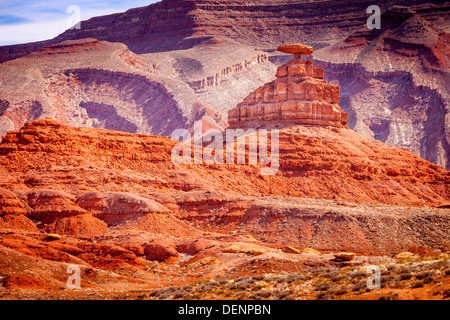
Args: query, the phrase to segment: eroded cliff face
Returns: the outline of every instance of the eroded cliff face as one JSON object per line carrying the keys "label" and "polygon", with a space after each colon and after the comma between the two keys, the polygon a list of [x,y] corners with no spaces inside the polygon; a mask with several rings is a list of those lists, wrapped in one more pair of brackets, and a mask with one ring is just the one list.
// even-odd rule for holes
{"label": "eroded cliff face", "polygon": [[230,76],[242,71],[249,69],[252,65],[259,64],[263,63],[268,61],[268,54],[261,54],[244,61],[234,65],[227,67],[214,75],[200,80],[190,81],[188,83],[190,87],[196,91],[202,90],[208,87],[215,87],[221,84],[222,81],[225,81],[227,76]]}
{"label": "eroded cliff face", "polygon": [[[47,116],[51,116],[66,124],[77,126],[97,127],[135,133],[157,134],[170,136],[173,131],[179,128],[190,128],[195,121],[204,119],[210,127],[223,128],[227,126],[226,117],[226,110],[242,100],[247,91],[255,88],[271,74],[276,67],[268,60],[268,55],[240,45],[231,45],[224,50],[224,54],[230,57],[225,59],[216,53],[224,44],[213,44],[170,54],[145,55],[139,56],[132,52],[123,44],[104,42],[93,39],[84,39],[75,41],[67,41],[46,47],[25,57],[8,62],[0,65],[2,85],[0,89],[0,134],[4,135],[7,131],[20,128],[24,123]],[[195,59],[201,50],[204,54],[203,59]],[[246,83],[236,89],[236,83],[240,80]],[[212,76],[208,76],[212,71],[218,71]],[[224,109],[217,105],[225,105]]]}
{"label": "eroded cliff face", "polygon": [[[103,43],[93,39],[74,42],[67,42],[47,47],[26,57],[1,65],[2,81],[1,95],[4,100],[0,118],[2,123],[1,130],[3,136],[7,130],[21,127],[24,123],[40,117],[53,116],[63,122],[73,125],[105,128],[138,133],[147,132],[169,134],[175,129],[185,124],[183,113],[169,90],[154,78],[149,77],[150,70],[143,65],[140,57],[130,52],[123,45]],[[101,60],[90,64],[89,60]]]}
{"label": "eroded cliff face", "polygon": [[412,10],[398,8],[387,12],[381,17],[382,29],[377,31],[364,28],[335,45],[320,50],[314,54],[315,64],[326,69],[326,79],[333,83],[339,84],[341,88],[341,106],[350,116],[349,126],[363,134],[396,146],[405,147],[416,154],[445,168],[449,168],[450,136],[450,120],[449,116],[450,94],[448,84],[450,79],[449,66],[449,34],[421,18]]}
{"label": "eroded cliff face", "polygon": [[207,41],[187,50],[177,50],[169,52],[137,55],[121,44],[88,39],[70,40],[47,46],[25,57],[4,63],[0,67],[2,76],[0,120],[2,136],[9,130],[18,129],[25,123],[41,117],[50,116],[70,125],[106,128],[129,132],[169,135],[177,128],[191,128],[196,120],[205,120],[205,126],[222,129],[227,126],[227,110],[231,109],[250,92],[273,77],[278,62],[269,61],[270,54],[232,41]]}
{"label": "eroded cliff face", "polygon": [[[399,2],[417,11],[411,15],[392,16],[379,32],[365,30],[369,1],[354,1],[339,5],[326,1],[224,1],[213,4],[207,0],[171,1],[166,0],[149,6],[130,10],[125,13],[94,18],[83,22],[81,30],[70,30],[49,41],[0,48],[0,61],[15,60],[0,64],[0,135],[9,130],[18,129],[26,122],[49,115],[69,125],[101,127],[131,132],[169,135],[174,128],[191,128],[195,120],[201,120],[209,127],[222,129],[227,126],[227,113],[252,92],[264,84],[274,80],[277,68],[288,61],[288,56],[274,52],[277,44],[301,41],[315,47],[314,66],[326,69],[326,80],[332,85],[340,85],[340,107],[351,116],[349,126],[364,134],[397,146],[402,146],[435,163],[448,168],[449,149],[448,90],[448,32],[448,5],[440,3],[431,4],[420,1],[379,1],[382,10]],[[71,70],[90,84],[78,83],[76,76],[69,75]]]}
{"label": "eroded cliff face", "polygon": [[331,85],[324,79],[324,69],[314,67],[311,61],[302,59],[301,54],[310,55],[314,48],[300,44],[279,46],[278,50],[294,54],[294,59],[279,67],[276,74],[277,79],[262,86],[253,92],[236,107],[228,112],[228,121],[231,128],[266,128],[273,127],[278,128],[302,124],[306,125],[340,127],[347,127],[348,121],[348,115],[339,108],[339,86]]}
{"label": "eroded cliff face", "polygon": [[[134,53],[160,52],[192,48],[199,43],[216,38],[226,38],[257,47],[273,48],[281,43],[301,42],[310,44],[315,43],[319,44],[340,39],[365,24],[367,17],[366,8],[374,3],[367,0],[349,1],[338,3],[322,0],[318,1],[300,0],[293,1],[281,0],[254,0],[250,2],[241,0],[228,0],[214,3],[206,0],[165,0],[145,7],[131,9],[126,12],[93,18],[82,22],[81,29],[68,30],[52,40],[20,45],[0,47],[0,62],[18,58],[49,45],[68,40],[74,40],[86,38],[93,38],[104,41],[125,43]],[[446,9],[445,4],[432,4],[417,0],[383,0],[376,3],[384,10],[395,4],[406,5],[418,10],[420,15],[431,21],[444,25],[446,21],[442,17],[442,8]]]}
{"label": "eroded cliff face", "polygon": [[[25,125],[21,130],[9,132],[0,145],[0,230],[31,233],[43,237],[48,233],[56,233],[84,246],[71,249],[86,263],[93,263],[92,258],[108,259],[106,245],[114,245],[119,255],[132,253],[162,262],[171,258],[178,262],[181,253],[197,254],[206,248],[182,249],[185,241],[202,238],[206,233],[221,246],[239,241],[240,234],[253,237],[252,245],[268,251],[287,244],[327,251],[351,250],[363,254],[392,254],[413,246],[429,250],[449,250],[450,240],[447,232],[450,221],[446,209],[431,208],[450,200],[449,172],[414,155],[405,149],[392,147],[345,128],[300,125],[280,130],[280,170],[275,176],[260,176],[261,165],[173,164],[170,154],[177,143],[169,138],[127,133],[95,128],[73,128],[47,117]],[[102,252],[95,252],[93,257],[83,255],[94,242]],[[116,261],[135,261],[136,256],[130,255]],[[7,240],[2,246],[10,246]],[[163,237],[166,242],[158,243]]]}

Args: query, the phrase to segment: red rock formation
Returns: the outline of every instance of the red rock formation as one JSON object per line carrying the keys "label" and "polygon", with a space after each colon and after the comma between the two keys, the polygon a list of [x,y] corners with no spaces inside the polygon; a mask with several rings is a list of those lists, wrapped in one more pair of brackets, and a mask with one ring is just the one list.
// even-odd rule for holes
{"label": "red rock formation", "polygon": [[239,63],[228,67],[224,69],[219,73],[212,76],[210,76],[205,79],[190,81],[188,83],[191,88],[195,90],[201,90],[211,86],[213,87],[218,85],[225,79],[227,75],[231,74],[248,69],[251,66],[255,64],[262,63],[268,61],[268,54],[261,54]]}
{"label": "red rock formation", "polygon": [[[285,185],[290,184],[289,195],[332,199],[338,197],[347,201],[376,202],[395,204],[406,204],[415,202],[436,203],[448,201],[449,172],[414,155],[405,149],[393,147],[366,137],[346,128],[332,128],[317,126],[298,126],[280,130],[280,171],[278,176],[255,179],[255,175],[259,175],[260,166],[239,165],[183,166],[174,166],[171,159],[171,153],[176,142],[168,138],[124,133],[99,129],[73,128],[59,123],[51,119],[42,119],[26,125],[21,130],[9,132],[0,146],[0,163],[5,169],[0,187],[6,187],[12,184],[25,188],[48,189],[52,188],[76,190],[79,195],[89,190],[96,190],[100,181],[103,187],[116,192],[134,192],[147,194],[150,190],[182,190],[186,191],[203,190],[222,190],[242,194],[286,195]],[[129,202],[138,208],[147,208],[145,204],[131,198]],[[69,176],[60,167],[74,168]],[[102,209],[106,216],[111,209]],[[105,199],[116,198],[113,193]],[[130,169],[137,174],[127,174]],[[398,192],[399,185],[402,191]]]}
{"label": "red rock formation", "polygon": [[[326,79],[341,86],[341,107],[351,115],[349,127],[356,130],[360,133],[395,146],[403,147],[428,160],[445,168],[450,169],[450,124],[449,119],[450,91],[448,86],[450,58],[450,34],[436,24],[421,18],[419,13],[405,7],[392,7],[381,16],[382,29],[369,30],[365,25],[341,41],[313,53],[314,64],[326,69]],[[446,16],[448,21],[448,9]]]}
{"label": "red rock formation", "polygon": [[[418,12],[408,23],[404,23],[385,24],[391,17],[383,17],[383,27],[392,28],[392,32],[366,30],[367,7],[372,4],[365,0],[337,5],[329,1],[246,1],[228,0],[213,4],[204,0],[181,1],[166,0],[149,6],[130,10],[125,13],[95,18],[82,22],[82,30],[69,30],[53,40],[0,48],[0,61],[15,60],[0,64],[0,135],[21,128],[24,123],[48,116],[70,126],[97,127],[136,133],[170,135],[175,128],[191,128],[195,120],[209,121],[209,127],[224,128],[228,111],[261,85],[272,80],[275,68],[285,61],[285,56],[274,53],[275,44],[300,41],[325,50],[322,57],[315,51],[315,66],[327,69],[327,80],[333,85],[340,81],[341,91],[340,105],[345,112],[353,114],[349,125],[360,132],[393,145],[405,147],[428,160],[447,168],[449,144],[447,115],[446,68],[446,35],[438,30],[445,30],[449,4],[430,4],[417,0],[400,1]],[[205,100],[216,108],[209,108],[197,119],[194,106]],[[378,3],[382,10],[399,1],[386,0]],[[338,40],[344,41],[337,46],[327,47]],[[214,117],[204,115],[214,109]]]}
{"label": "red rock formation", "polygon": [[29,218],[39,223],[38,227],[49,233],[65,234],[74,235],[81,237],[89,237],[101,234],[108,230],[106,223],[92,216],[92,214],[76,205],[71,195],[60,191],[48,190],[36,190],[28,194],[28,199],[27,204],[31,207],[32,211],[28,215]]}
{"label": "red rock formation", "polygon": [[348,115],[339,108],[339,86],[330,85],[327,81],[323,80],[324,74],[322,69],[313,66],[310,60],[301,59],[301,54],[308,55],[314,51],[311,47],[302,45],[288,45],[277,48],[280,51],[294,54],[294,59],[278,68],[276,75],[277,79],[264,85],[253,92],[241,103],[234,109],[228,111],[228,121],[231,128],[248,127],[252,128],[269,127],[280,127],[288,125],[303,124],[342,127],[347,127]]}
{"label": "red rock formation", "polygon": [[[241,0],[226,0],[216,4],[206,0],[185,0],[181,1],[166,0],[144,7],[131,9],[125,12],[90,19],[81,23],[81,29],[70,29],[51,40],[19,45],[0,47],[0,62],[18,58],[49,45],[68,40],[91,38],[108,41],[125,43],[130,49],[137,53],[158,52],[189,48],[201,42],[216,42],[220,39],[230,39],[260,47],[261,45],[271,47],[281,42],[288,43],[295,39],[304,43],[310,43],[338,39],[365,24],[367,18],[366,9],[374,3],[367,0],[349,1],[337,4],[329,1],[303,1],[273,0],[269,2],[264,0],[245,1]],[[397,4],[407,5],[420,10],[420,14],[428,19],[439,22],[440,18],[439,9],[446,9],[445,4],[424,4],[419,0],[389,0],[377,2],[383,10],[390,5]],[[234,19],[229,19],[231,13]]]}
{"label": "red rock formation", "polygon": [[30,231],[38,231],[34,223],[28,218],[26,216],[28,212],[25,206],[16,194],[8,190],[4,189],[0,189],[0,228],[11,229],[16,229]]}
{"label": "red rock formation", "polygon": [[[450,248],[448,209],[425,207],[450,200],[450,173],[400,148],[395,148],[343,128],[315,126],[296,126],[280,130],[280,172],[275,176],[260,176],[260,165],[173,165],[170,155],[176,142],[168,138],[88,128],[73,128],[50,119],[42,119],[28,124],[21,130],[10,132],[0,145],[0,188],[0,207],[0,280],[10,298],[25,295],[42,298],[42,289],[53,288],[51,297],[84,297],[84,290],[65,290],[68,264],[78,264],[81,269],[82,288],[92,288],[108,297],[124,292],[191,283],[216,276],[247,274],[251,270],[265,272],[294,271],[298,268],[335,266],[334,255],[327,252],[351,251],[357,254],[351,262],[362,266],[375,261],[389,262],[389,258],[365,257],[360,255],[392,255],[409,249],[424,253],[446,251]],[[322,254],[287,253],[278,250],[285,247],[321,249]],[[60,236],[48,236],[47,231]]]}

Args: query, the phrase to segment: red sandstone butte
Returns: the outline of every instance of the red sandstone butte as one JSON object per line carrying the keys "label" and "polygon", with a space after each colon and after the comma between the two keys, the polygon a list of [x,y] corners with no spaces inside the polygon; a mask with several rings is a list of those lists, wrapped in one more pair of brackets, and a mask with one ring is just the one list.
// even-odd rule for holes
{"label": "red sandstone butte", "polygon": [[329,84],[324,78],[324,70],[313,66],[312,61],[301,59],[301,54],[307,55],[312,53],[312,48],[301,44],[278,46],[279,51],[293,54],[295,58],[279,67],[276,74],[277,79],[260,87],[248,95],[242,103],[228,112],[228,121],[231,128],[246,127],[252,127],[256,128],[264,126],[278,127],[303,124],[308,125],[317,125],[337,127],[347,127],[348,121],[348,114],[342,111],[339,105],[339,86]]}

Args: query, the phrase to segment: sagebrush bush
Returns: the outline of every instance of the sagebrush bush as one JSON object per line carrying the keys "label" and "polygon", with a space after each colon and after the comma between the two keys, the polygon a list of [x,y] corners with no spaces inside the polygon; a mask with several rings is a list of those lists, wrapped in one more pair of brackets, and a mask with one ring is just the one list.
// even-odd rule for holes
{"label": "sagebrush bush", "polygon": [[366,277],[367,275],[367,273],[362,271],[352,271],[348,273],[349,277],[354,278]]}
{"label": "sagebrush bush", "polygon": [[330,288],[330,284],[325,282],[319,284],[313,289],[316,291],[325,291],[329,289]]}
{"label": "sagebrush bush", "polygon": [[286,277],[286,281],[287,283],[291,283],[297,281],[303,281],[312,279],[312,277],[308,275],[299,273],[293,273],[295,274],[291,274]]}
{"label": "sagebrush bush", "polygon": [[412,278],[413,276],[413,274],[411,273],[402,273],[400,276],[400,280],[408,280]]}
{"label": "sagebrush bush", "polygon": [[250,299],[258,300],[265,299],[269,298],[271,295],[272,294],[268,291],[264,291],[266,292],[258,292],[254,294],[251,297],[250,295]]}
{"label": "sagebrush bush", "polygon": [[333,298],[334,298],[332,294],[325,292],[320,292],[316,294],[316,298],[320,300],[333,300]]}
{"label": "sagebrush bush", "polygon": [[415,280],[410,284],[410,288],[420,288],[424,286],[424,282],[421,280]]}

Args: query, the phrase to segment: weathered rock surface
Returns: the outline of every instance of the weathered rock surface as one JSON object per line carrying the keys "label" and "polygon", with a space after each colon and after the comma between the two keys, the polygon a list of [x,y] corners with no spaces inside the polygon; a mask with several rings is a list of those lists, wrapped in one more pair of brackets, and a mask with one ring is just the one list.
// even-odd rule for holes
{"label": "weathered rock surface", "polygon": [[[404,149],[390,146],[350,130],[336,116],[327,123],[295,126],[288,122],[280,132],[280,169],[276,176],[260,176],[261,165],[175,165],[171,160],[171,152],[176,143],[169,138],[143,135],[147,133],[169,134],[174,128],[191,126],[194,120],[201,120],[207,127],[226,128],[226,112],[264,83],[272,81],[278,66],[286,62],[286,56],[272,52],[279,43],[290,43],[294,34],[297,41],[321,47],[344,36],[337,28],[347,34],[365,24],[368,1],[353,1],[350,6],[334,5],[329,2],[249,2],[227,1],[215,4],[201,1],[169,1],[86,22],[84,30],[66,32],[55,42],[7,48],[7,60],[30,53],[30,46],[35,53],[0,65],[0,128],[5,136],[0,146],[0,283],[7,290],[0,290],[1,297],[67,298],[73,296],[119,298],[126,292],[141,300],[149,289],[193,283],[206,278],[297,271],[301,269],[336,267],[334,252],[353,252],[358,255],[350,262],[361,266],[376,263],[393,263],[390,257],[405,251],[420,255],[447,253],[450,247],[449,228],[450,173]],[[289,77],[310,84],[298,93],[332,106],[341,103],[335,82],[326,83],[320,64],[298,57],[279,69],[276,81],[289,84]],[[76,292],[65,289],[69,264],[80,265],[83,290]],[[443,5],[437,4],[434,11],[417,1],[407,1],[420,7],[419,15],[442,26]],[[415,47],[412,36],[399,47],[392,41],[382,49],[392,48],[402,53],[406,44]],[[430,63],[444,66],[439,47]],[[344,114],[341,110],[330,108],[327,113],[317,109],[319,115]],[[408,37],[410,27],[399,30],[393,37]],[[301,249],[300,253],[292,254],[282,251],[286,246]],[[443,279],[440,290],[446,292],[450,283]],[[281,47],[298,55],[310,52]],[[94,38],[74,41],[59,41],[87,36]],[[121,44],[105,41],[125,41],[133,51]],[[257,103],[265,104],[264,98],[276,100],[270,93]],[[49,241],[48,234],[59,234]],[[347,79],[359,79],[352,73]],[[128,131],[133,134],[104,129]],[[173,48],[186,50],[162,51]]]}
{"label": "weathered rock surface", "polygon": [[339,108],[339,86],[331,85],[323,79],[324,75],[323,69],[314,67],[310,60],[301,59],[301,54],[308,55],[313,52],[311,47],[299,44],[282,46],[277,49],[283,52],[294,54],[294,59],[279,67],[276,74],[277,79],[264,85],[253,92],[241,103],[234,109],[228,111],[228,121],[231,128],[260,128],[279,127],[302,124],[341,127],[346,127],[348,122],[348,115]]}
{"label": "weathered rock surface", "polygon": [[154,260],[160,262],[167,261],[171,262],[175,262],[181,258],[177,250],[166,241],[159,240],[154,243],[149,244],[144,247],[144,252],[147,260]]}
{"label": "weathered rock surface", "polygon": [[[125,230],[136,228],[157,234],[187,237],[200,234],[189,223],[217,232],[232,232],[242,220],[250,228],[262,231],[258,234],[277,242],[280,232],[270,233],[278,227],[278,223],[258,225],[261,218],[277,221],[293,216],[299,224],[292,224],[292,234],[285,229],[283,233],[290,246],[305,247],[326,250],[332,248],[326,242],[332,234],[335,241],[332,250],[394,250],[404,248],[398,241],[414,242],[425,237],[406,233],[401,240],[395,236],[387,242],[391,233],[389,225],[405,224],[405,230],[419,227],[440,229],[446,227],[446,219],[440,214],[438,220],[427,214],[416,220],[400,216],[376,214],[370,218],[380,231],[376,239],[357,236],[365,232],[366,216],[361,212],[350,215],[344,211],[329,215],[317,208],[313,210],[293,206],[283,197],[328,199],[332,201],[366,204],[434,205],[448,202],[450,174],[445,170],[415,156],[407,150],[392,147],[360,135],[349,129],[311,126],[300,126],[283,129],[280,133],[280,172],[275,176],[260,177],[259,165],[233,165],[175,166],[171,161],[171,150],[176,143],[168,138],[128,134],[98,129],[72,128],[44,118],[27,125],[21,130],[9,133],[0,146],[0,164],[3,168],[1,188],[29,189],[17,204],[17,212],[41,222],[40,227],[47,232],[89,236],[108,232],[108,226]],[[200,191],[181,182],[188,176],[200,179],[207,189]],[[208,244],[185,244],[178,247],[181,252],[192,253],[202,251]],[[254,202],[261,196],[281,196],[280,209],[273,211],[273,201]],[[314,220],[321,220],[323,233],[297,235],[295,230],[314,230]],[[349,234],[340,231],[349,226],[355,230],[355,246],[346,245]],[[91,231],[83,229],[83,221],[91,226]],[[447,209],[432,209],[439,213]],[[25,214],[23,207],[31,208]],[[58,190],[71,190],[69,194]],[[95,138],[97,143],[87,143]]]}
{"label": "weathered rock surface", "polygon": [[[165,0],[145,7],[131,9],[125,12],[90,19],[81,23],[81,29],[70,29],[52,40],[20,45],[7,46],[0,48],[0,62],[20,57],[49,45],[63,41],[87,38],[94,38],[102,41],[119,42],[124,43],[135,53],[161,52],[189,48],[201,42],[212,43],[229,39],[258,47],[263,46],[272,47],[282,43],[291,43],[293,38],[302,43],[319,43],[338,39],[365,24],[368,16],[366,12],[368,6],[374,4],[367,0],[349,1],[337,4],[326,1],[318,1],[254,0],[250,2],[241,0],[228,0],[213,4],[206,0],[189,0],[179,1]],[[420,10],[420,15],[436,23],[444,24],[440,10],[445,4],[431,4],[418,0],[384,0],[377,3],[383,10],[394,4],[406,5]]]}
{"label": "weathered rock surface", "polygon": [[355,255],[355,253],[347,252],[337,252],[339,253],[335,253],[334,256],[337,260],[348,261],[350,261],[354,259]]}
{"label": "weathered rock surface", "polygon": [[[394,4],[406,5],[417,12],[416,18],[407,23],[386,24],[392,17],[383,17],[383,30],[366,30],[367,6],[374,4],[364,0],[337,5],[327,1],[272,1],[256,0],[251,2],[228,0],[213,5],[204,0],[176,1],[165,0],[147,7],[132,9],[124,13],[95,18],[83,22],[80,30],[69,30],[52,40],[0,48],[0,61],[10,61],[0,65],[0,136],[11,130],[18,130],[26,122],[49,116],[72,126],[85,126],[148,134],[169,135],[176,128],[191,128],[195,119],[204,121],[205,127],[224,129],[227,124],[227,113],[259,86],[272,80],[276,68],[287,60],[285,56],[274,52],[277,45],[295,40],[315,47],[315,66],[327,69],[327,80],[342,87],[340,107],[352,116],[350,126],[362,133],[393,145],[404,147],[438,165],[448,168],[448,135],[446,77],[445,60],[448,27],[448,3],[425,3],[419,0],[398,1],[392,0],[377,2],[383,11]],[[341,39],[343,45],[327,47]],[[434,39],[441,39],[433,46]],[[391,27],[396,30],[384,32]]]}
{"label": "weathered rock surface", "polygon": [[[450,37],[448,30],[420,17],[418,12],[400,7],[393,7],[381,16],[382,28],[372,30],[362,27],[357,31],[333,45],[314,52],[314,64],[325,69],[325,78],[333,84],[339,84],[341,88],[341,108],[350,115],[349,127],[356,130],[360,133],[395,146],[403,147],[428,160],[445,168],[450,169],[450,90],[448,85],[450,77],[449,65]],[[448,20],[449,10],[445,9],[444,19]]]}
{"label": "weathered rock surface", "polygon": [[278,51],[294,55],[294,59],[300,59],[302,54],[303,55],[311,55],[313,52],[313,47],[302,44],[289,44],[287,45],[282,45],[277,48]]}
{"label": "weathered rock surface", "polygon": [[223,128],[227,126],[226,112],[244,98],[247,94],[272,77],[276,66],[269,61],[267,53],[239,44],[216,44],[162,54],[137,55],[120,43],[101,42],[95,39],[83,39],[74,41],[67,41],[46,47],[25,57],[0,64],[1,85],[0,90],[0,136],[5,135],[7,131],[19,129],[27,122],[50,116],[65,124],[80,127],[94,127],[134,133],[156,134],[170,136],[174,130],[181,128],[191,128],[195,121],[203,119],[205,128]]}
{"label": "weathered rock surface", "polygon": [[[364,257],[364,255],[393,255],[405,251],[427,254],[449,251],[449,210],[430,207],[449,200],[449,172],[402,149],[395,148],[362,136],[349,129],[317,126],[299,126],[280,130],[280,172],[275,176],[260,176],[260,165],[174,165],[169,157],[175,142],[168,138],[87,128],[73,128],[50,119],[41,119],[26,125],[23,129],[9,133],[0,146],[0,204],[3,209],[0,218],[0,268],[3,286],[15,295],[43,293],[50,288],[55,295],[76,294],[60,288],[66,286],[68,264],[77,264],[81,268],[82,288],[99,292],[124,292],[191,283],[218,275],[242,275],[254,270],[258,272],[293,272],[299,268],[335,266],[334,252],[354,252],[358,255],[350,262],[359,265],[390,261],[388,257]],[[295,254],[282,252],[285,247],[306,248]],[[46,241],[49,233],[57,233],[61,238],[54,236],[51,241]]]}

